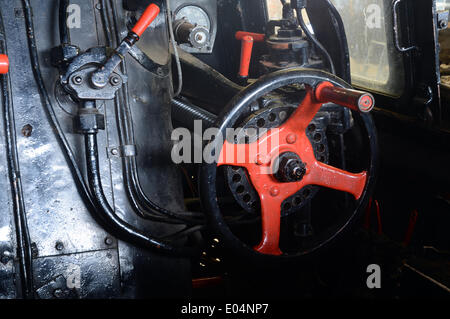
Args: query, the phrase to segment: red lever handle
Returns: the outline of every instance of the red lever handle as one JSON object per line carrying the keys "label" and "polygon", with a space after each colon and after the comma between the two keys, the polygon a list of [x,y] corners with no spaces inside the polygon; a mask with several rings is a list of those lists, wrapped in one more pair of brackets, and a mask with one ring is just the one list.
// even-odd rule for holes
{"label": "red lever handle", "polygon": [[254,42],[261,42],[265,41],[265,34],[254,33],[241,31],[238,31],[235,36],[237,40],[242,41],[241,60],[239,75],[245,82],[249,74],[250,63],[252,55],[253,46]]}
{"label": "red lever handle", "polygon": [[365,113],[370,112],[374,108],[375,104],[375,100],[373,96],[369,93],[356,90],[347,89],[336,87],[329,82],[322,82],[316,87],[315,94],[317,101],[322,103],[326,103],[331,102],[351,109],[357,111]]}
{"label": "red lever handle", "polygon": [[156,18],[160,12],[160,8],[156,5],[154,4],[150,4],[146,9],[139,20],[138,21],[131,31],[138,35],[140,37]]}
{"label": "red lever handle", "polygon": [[9,60],[8,56],[4,54],[0,54],[0,74],[4,74],[8,73],[9,69]]}
{"label": "red lever handle", "polygon": [[248,36],[252,37],[254,42],[261,42],[265,41],[265,34],[254,33],[241,31],[238,31],[235,36],[237,40],[243,40],[244,37]]}
{"label": "red lever handle", "polygon": [[252,37],[250,36],[245,36],[242,40],[241,58],[241,62],[239,75],[243,78],[247,78],[249,74],[249,71],[252,54],[253,45],[254,41]]}

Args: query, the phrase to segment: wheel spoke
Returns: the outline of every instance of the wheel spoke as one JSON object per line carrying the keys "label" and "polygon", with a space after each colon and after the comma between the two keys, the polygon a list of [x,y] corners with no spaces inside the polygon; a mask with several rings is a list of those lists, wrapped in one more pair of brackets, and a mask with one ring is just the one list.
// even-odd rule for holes
{"label": "wheel spoke", "polygon": [[275,199],[269,194],[260,194],[261,202],[262,226],[262,239],[259,245],[254,249],[260,253],[271,255],[281,255],[282,253],[279,247],[280,235],[281,213],[281,203],[280,199]]}
{"label": "wheel spoke", "polygon": [[304,132],[310,123],[314,118],[321,107],[322,103],[316,101],[313,88],[306,86],[306,94],[304,98],[296,110],[289,119],[283,126],[297,132],[299,131]]}
{"label": "wheel spoke", "polygon": [[254,149],[257,144],[235,144],[225,141],[220,155],[218,161],[218,166],[226,165],[246,167],[250,164],[255,164],[255,158],[251,158],[256,156]]}
{"label": "wheel spoke", "polygon": [[315,162],[314,167],[311,168],[306,178],[306,183],[325,187],[350,193],[357,199],[361,198],[367,179],[367,172],[363,172],[358,174],[351,173],[328,165],[320,162]]}
{"label": "wheel spoke", "polygon": [[[249,144],[235,144],[225,141],[218,162],[218,166],[226,165],[246,168],[249,177],[260,198],[261,204],[262,232],[262,239],[258,246],[254,247],[257,252],[269,255],[281,255],[280,243],[281,207],[283,201],[293,195],[307,185],[317,185],[349,193],[358,199],[362,196],[367,180],[367,172],[354,174],[320,162],[315,158],[314,149],[306,134],[306,130],[323,104],[315,99],[313,87],[306,86],[306,94],[303,100],[290,118],[280,127],[270,130],[259,137],[257,141]],[[300,169],[306,169],[298,181],[287,182],[273,172],[273,166],[276,160],[281,154],[290,152],[298,155],[304,166]],[[310,232],[310,215],[305,221],[305,230]],[[285,176],[292,176],[284,172]]]}

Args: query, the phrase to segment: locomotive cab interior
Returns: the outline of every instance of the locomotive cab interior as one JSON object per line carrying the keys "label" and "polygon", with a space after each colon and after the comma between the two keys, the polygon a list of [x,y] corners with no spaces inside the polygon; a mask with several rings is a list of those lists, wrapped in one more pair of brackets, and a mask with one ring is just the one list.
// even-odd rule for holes
{"label": "locomotive cab interior", "polygon": [[2,94],[0,124],[0,299],[203,299],[258,298],[291,300],[317,298],[401,299],[450,297],[450,35],[448,28],[450,2],[430,0],[2,0],[0,8],[0,77]]}

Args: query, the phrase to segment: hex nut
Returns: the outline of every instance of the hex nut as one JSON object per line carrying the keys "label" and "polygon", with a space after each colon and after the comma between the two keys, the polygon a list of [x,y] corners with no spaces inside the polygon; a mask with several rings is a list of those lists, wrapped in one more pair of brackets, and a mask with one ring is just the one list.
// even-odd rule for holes
{"label": "hex nut", "polygon": [[76,132],[83,134],[96,133],[100,130],[105,130],[105,118],[103,114],[99,113],[99,112],[96,108],[90,109],[86,109],[84,108],[79,110],[78,115],[74,119],[74,128]]}

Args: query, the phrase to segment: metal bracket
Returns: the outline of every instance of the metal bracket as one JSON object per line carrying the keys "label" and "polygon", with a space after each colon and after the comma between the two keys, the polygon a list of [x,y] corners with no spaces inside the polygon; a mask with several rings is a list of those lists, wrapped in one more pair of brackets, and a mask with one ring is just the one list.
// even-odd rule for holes
{"label": "metal bracket", "polygon": [[95,89],[90,82],[90,79],[93,72],[96,72],[97,68],[98,67],[92,66],[77,71],[70,75],[69,80],[67,85],[66,85],[70,92],[73,92],[77,99],[82,100],[109,100],[114,99],[116,93],[122,86],[122,84],[127,82],[127,77],[117,71],[112,73],[111,77],[103,89]]}
{"label": "metal bracket", "polygon": [[123,146],[111,147],[107,148],[107,152],[109,157],[133,157],[137,156],[137,150],[136,145],[121,145]]}
{"label": "metal bracket", "polygon": [[400,37],[398,13],[398,8],[400,4],[403,0],[395,0],[393,4],[393,22],[394,38],[394,42],[395,46],[398,51],[403,53],[406,52],[413,50],[418,50],[418,46],[403,47],[400,43]]}

